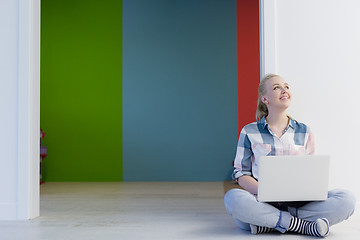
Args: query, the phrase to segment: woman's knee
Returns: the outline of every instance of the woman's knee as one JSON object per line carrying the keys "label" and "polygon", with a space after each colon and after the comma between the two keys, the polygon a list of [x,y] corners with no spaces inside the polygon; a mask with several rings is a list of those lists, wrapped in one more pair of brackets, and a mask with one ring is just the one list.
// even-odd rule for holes
{"label": "woman's knee", "polygon": [[336,207],[337,212],[342,213],[346,219],[352,215],[355,209],[356,203],[356,198],[354,194],[350,191],[343,189],[335,189],[331,191],[330,190],[329,194],[336,199],[340,200],[339,201],[337,206]]}
{"label": "woman's knee", "polygon": [[235,188],[230,190],[225,194],[224,199],[224,201],[225,207],[229,214],[232,214],[233,210],[236,209],[244,209],[247,202],[245,199],[252,198],[254,198],[254,196],[248,192],[244,190]]}

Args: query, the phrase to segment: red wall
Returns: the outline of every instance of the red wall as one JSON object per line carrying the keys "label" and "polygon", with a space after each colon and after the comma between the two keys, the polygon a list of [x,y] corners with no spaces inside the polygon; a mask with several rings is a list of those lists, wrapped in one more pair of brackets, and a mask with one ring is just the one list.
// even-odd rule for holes
{"label": "red wall", "polygon": [[249,123],[255,121],[256,106],[257,98],[257,89],[260,79],[260,51],[259,28],[259,0],[237,0],[237,49],[238,79],[238,134],[244,126]]}

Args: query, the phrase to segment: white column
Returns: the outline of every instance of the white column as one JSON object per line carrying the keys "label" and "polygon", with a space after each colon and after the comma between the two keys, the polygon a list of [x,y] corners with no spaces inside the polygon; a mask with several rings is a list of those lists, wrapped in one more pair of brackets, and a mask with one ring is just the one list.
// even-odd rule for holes
{"label": "white column", "polygon": [[29,219],[39,216],[39,135],[40,103],[39,99],[40,71],[39,59],[40,55],[40,0],[0,0],[0,79],[1,83],[0,94],[0,109],[1,113],[0,124],[0,173],[0,220]]}
{"label": "white column", "polygon": [[276,57],[276,0],[260,0],[260,45],[261,57],[260,55],[261,63],[261,78],[266,74],[270,73],[277,74]]}
{"label": "white column", "polygon": [[18,190],[18,204],[17,219],[23,219],[33,218],[39,216],[39,183],[40,135],[40,0],[19,0],[19,40],[18,83],[18,104],[19,108],[18,113]]}

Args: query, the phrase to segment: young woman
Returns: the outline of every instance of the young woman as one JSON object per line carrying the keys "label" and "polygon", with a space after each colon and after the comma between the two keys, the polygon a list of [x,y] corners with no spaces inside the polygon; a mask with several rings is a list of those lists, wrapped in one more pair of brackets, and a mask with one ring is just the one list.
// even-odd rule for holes
{"label": "young woman", "polygon": [[258,176],[257,162],[260,156],[273,155],[314,154],[314,140],[313,135],[308,126],[298,122],[287,115],[286,111],[290,105],[292,97],[289,86],[279,75],[268,74],[261,80],[258,91],[258,101],[256,115],[259,120],[244,127],[240,133],[234,165],[233,179],[244,189],[233,189],[227,192],[224,198],[226,210],[234,219],[240,228],[248,230],[253,234],[265,233],[277,230],[282,233],[289,231],[319,237],[324,237],[328,235],[330,226],[338,223],[350,217],[354,211],[356,200],[351,192],[340,189],[333,190],[328,192],[328,197],[325,201],[269,203],[258,202],[256,197],[258,188],[257,180]]}

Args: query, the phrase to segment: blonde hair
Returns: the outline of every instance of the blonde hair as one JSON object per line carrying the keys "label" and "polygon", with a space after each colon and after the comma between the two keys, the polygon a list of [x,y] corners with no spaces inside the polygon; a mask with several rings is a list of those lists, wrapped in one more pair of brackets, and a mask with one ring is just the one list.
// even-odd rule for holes
{"label": "blonde hair", "polygon": [[269,73],[271,74],[266,74],[262,79],[259,84],[258,91],[258,97],[256,113],[256,118],[259,119],[263,118],[263,117],[268,115],[268,109],[266,105],[261,101],[261,95],[262,97],[265,93],[265,85],[268,80],[274,77],[280,77],[279,75],[273,74]]}

